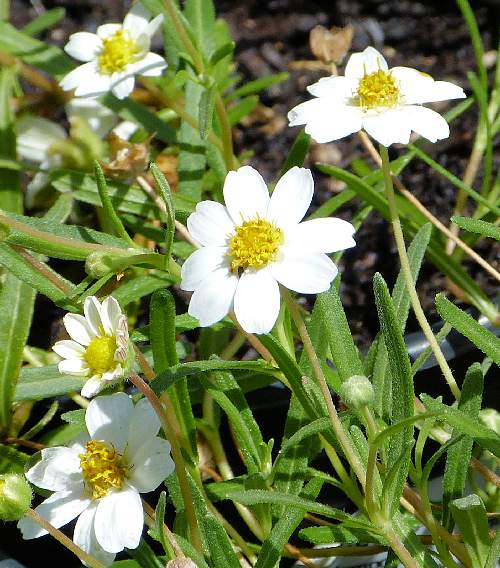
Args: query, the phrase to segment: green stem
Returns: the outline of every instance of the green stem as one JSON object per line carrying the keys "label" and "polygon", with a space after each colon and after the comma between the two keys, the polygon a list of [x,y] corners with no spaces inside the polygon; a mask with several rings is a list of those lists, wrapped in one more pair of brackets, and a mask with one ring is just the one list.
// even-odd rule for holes
{"label": "green stem", "polygon": [[[163,394],[160,400],[146,382],[133,372],[128,379],[139,389],[148,400],[159,418],[166,436],[171,445],[171,450],[182,496],[193,545],[203,555],[203,549],[201,537],[194,508],[193,501],[181,448],[175,431],[173,426],[178,424],[174,409],[167,393]],[[155,377],[154,372],[146,367],[142,371],[148,370],[148,381]],[[138,358],[141,365],[145,363],[142,358]]]}
{"label": "green stem", "polygon": [[61,544],[76,555],[82,562],[93,568],[105,568],[105,566],[92,556],[83,550],[70,539],[41,516],[33,509],[28,509],[27,514],[28,517],[43,528],[54,538]]}
{"label": "green stem", "polygon": [[409,295],[413,310],[423,332],[431,348],[449,387],[455,398],[459,401],[460,395],[460,391],[453,376],[450,368],[428,323],[420,303],[413,281],[412,274],[406,250],[393,187],[392,176],[387,148],[381,144],[379,152],[382,159],[382,168],[384,176],[386,195],[398,253],[407,291]]}
{"label": "green stem", "polygon": [[334,405],[329,388],[302,316],[300,308],[287,289],[281,287],[282,295],[285,301],[294,321],[313,369],[315,376],[324,398],[333,430],[343,450],[345,455],[361,484],[364,488],[366,474],[364,468],[351,444],[350,440],[344,429]]}

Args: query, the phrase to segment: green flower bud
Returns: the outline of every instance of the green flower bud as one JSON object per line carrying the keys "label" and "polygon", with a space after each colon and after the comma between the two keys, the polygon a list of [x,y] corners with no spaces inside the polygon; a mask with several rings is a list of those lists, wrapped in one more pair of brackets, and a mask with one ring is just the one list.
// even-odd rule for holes
{"label": "green flower bud", "polygon": [[355,409],[360,409],[365,406],[370,405],[374,398],[374,393],[372,384],[366,376],[358,375],[354,375],[345,381],[341,386],[340,394],[343,400],[346,404],[348,406]]}
{"label": "green flower bud", "polygon": [[86,260],[85,267],[86,273],[96,279],[99,279],[108,274],[114,272],[114,260],[112,256],[108,254],[104,253],[97,252],[93,252],[88,256]]}
{"label": "green flower bud", "polygon": [[14,521],[18,520],[24,516],[31,505],[32,495],[32,491],[30,485],[23,475],[15,474],[4,474],[0,476],[0,519],[6,521]]}
{"label": "green flower bud", "polygon": [[480,418],[484,425],[500,435],[500,413],[492,408],[486,408],[481,410],[479,414]]}

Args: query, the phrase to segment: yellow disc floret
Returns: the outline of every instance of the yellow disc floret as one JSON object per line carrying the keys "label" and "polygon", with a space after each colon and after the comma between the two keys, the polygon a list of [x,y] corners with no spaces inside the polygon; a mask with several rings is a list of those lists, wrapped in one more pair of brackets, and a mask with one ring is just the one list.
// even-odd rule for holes
{"label": "yellow disc floret", "polygon": [[112,370],[117,366],[114,358],[117,347],[116,338],[115,336],[97,336],[92,339],[85,352],[84,358],[93,374],[102,374]]}
{"label": "yellow disc floret", "polygon": [[229,239],[229,252],[228,254],[231,258],[231,271],[236,272],[240,269],[244,270],[248,268],[259,269],[275,259],[280,246],[283,241],[283,231],[267,220],[257,217],[244,223],[236,228],[236,234]]}
{"label": "yellow disc floret", "polygon": [[110,489],[119,489],[123,486],[127,472],[127,468],[120,456],[115,449],[111,447],[104,441],[90,440],[86,445],[86,452],[79,455],[83,476],[94,499],[105,497]]}
{"label": "yellow disc floret", "polygon": [[365,109],[373,109],[382,107],[389,108],[397,105],[400,98],[400,92],[396,80],[389,72],[379,69],[379,70],[363,77],[360,81],[356,95],[357,100],[359,105]]}
{"label": "yellow disc floret", "polygon": [[102,40],[103,47],[98,59],[100,72],[107,75],[123,71],[130,63],[134,62],[139,51],[138,46],[126,30],[120,29],[111,36]]}

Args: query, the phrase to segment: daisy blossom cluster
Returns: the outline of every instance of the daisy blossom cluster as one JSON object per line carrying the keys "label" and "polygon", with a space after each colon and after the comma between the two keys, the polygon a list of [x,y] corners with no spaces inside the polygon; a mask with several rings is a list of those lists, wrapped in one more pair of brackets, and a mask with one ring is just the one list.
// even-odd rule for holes
{"label": "daisy blossom cluster", "polygon": [[[143,509],[140,494],[152,491],[173,471],[174,465],[170,455],[170,443],[157,436],[160,424],[147,399],[141,399],[135,406],[129,396],[124,393],[116,393],[109,396],[102,396],[91,401],[85,414],[87,433],[68,447],[52,447],[41,450],[41,460],[26,472],[27,479],[37,487],[55,492],[35,509],[37,513],[58,528],[77,518],[73,539],[78,546],[105,565],[111,564],[116,554],[126,548],[137,548],[141,537],[143,525]],[[47,534],[45,530],[28,517],[19,520],[18,525],[25,539],[33,539]]]}
{"label": "daisy blossom cluster", "polygon": [[305,125],[305,130],[317,142],[328,142],[339,139],[363,129],[382,145],[389,146],[394,143],[408,144],[412,130],[432,142],[449,137],[449,127],[443,116],[421,104],[466,97],[461,87],[449,82],[435,80],[429,75],[407,67],[395,67],[390,70],[384,57],[373,47],[368,47],[362,52],[351,55],[346,66],[344,76],[324,77],[306,89],[316,98],[300,104],[292,109],[288,115],[290,126]]}
{"label": "daisy blossom cluster", "polygon": [[328,289],[339,271],[327,254],[355,246],[352,236],[356,230],[351,224],[339,218],[324,218],[301,222],[309,207],[313,196],[314,184],[310,170],[293,166],[277,183],[271,197],[262,176],[252,167],[244,166],[227,174],[223,190],[225,205],[212,201],[201,201],[187,223],[190,234],[203,246],[187,259],[182,268],[181,289],[194,292],[189,305],[189,314],[199,319],[200,326],[208,326],[224,318],[233,308],[237,321],[245,331],[252,333],[268,333],[274,325],[280,310],[280,285],[300,293],[310,294],[322,292]]}
{"label": "daisy blossom cluster", "polygon": [[122,24],[105,24],[98,27],[96,33],[80,32],[73,34],[64,50],[74,58],[84,63],[65,76],[60,84],[64,90],[75,90],[75,96],[98,97],[110,91],[119,99],[125,98],[132,92],[135,82],[135,75],[153,77],[161,75],[167,64],[161,56],[150,51],[151,39],[162,23],[163,16],[159,15],[150,21],[148,11],[138,1],[126,16]]}
{"label": "daisy blossom cluster", "polygon": [[107,297],[102,303],[94,296],[86,297],[83,308],[84,315],[74,314],[66,314],[63,320],[66,330],[72,339],[58,341],[52,348],[63,360],[58,363],[59,373],[88,378],[81,392],[82,396],[91,397],[107,386],[114,384],[124,376],[126,369],[129,347],[129,341],[127,320],[118,303],[112,296]]}

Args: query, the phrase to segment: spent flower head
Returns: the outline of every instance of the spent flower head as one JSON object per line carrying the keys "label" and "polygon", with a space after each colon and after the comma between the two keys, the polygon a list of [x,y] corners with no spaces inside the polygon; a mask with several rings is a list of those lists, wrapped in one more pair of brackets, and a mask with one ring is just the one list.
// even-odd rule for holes
{"label": "spent flower head", "polygon": [[135,82],[134,75],[150,76],[160,76],[167,65],[163,57],[150,51],[151,39],[161,24],[163,18],[160,14],[149,22],[149,14],[139,1],[126,16],[122,24],[105,24],[98,27],[96,33],[80,32],[71,35],[69,41],[65,47],[65,51],[77,60],[85,62],[65,76],[61,82],[61,87],[66,90],[75,89],[75,96],[97,97],[110,91],[119,99],[125,98],[132,92]]}
{"label": "spent flower head", "polygon": [[245,331],[252,333],[268,333],[274,325],[280,310],[279,284],[299,293],[319,293],[328,289],[338,270],[327,254],[355,246],[352,236],[356,230],[351,224],[338,218],[323,218],[301,222],[311,202],[314,184],[310,170],[294,167],[282,176],[270,197],[266,184],[258,172],[250,166],[244,166],[227,174],[223,190],[225,205],[212,201],[201,201],[186,222],[190,233],[203,246],[187,259],[182,268],[181,289],[194,292],[189,303],[189,314],[198,318],[201,326],[208,326],[222,319],[233,309],[239,323]]}
{"label": "spent flower head", "polygon": [[100,390],[116,382],[124,376],[127,368],[129,348],[129,340],[127,320],[115,298],[108,296],[101,304],[95,296],[85,298],[84,307],[84,316],[77,314],[66,314],[63,320],[66,330],[72,339],[59,341],[53,346],[53,350],[64,359],[59,362],[58,368],[60,373],[89,378],[82,389],[81,394],[86,397],[95,396]]}
{"label": "spent flower head", "polygon": [[[116,554],[126,547],[132,549],[138,547],[143,527],[143,511],[140,493],[152,492],[173,471],[174,465],[170,455],[170,443],[157,436],[160,426],[159,421],[147,399],[140,400],[135,406],[126,393],[116,393],[109,396],[100,396],[90,402],[85,414],[85,420],[88,433],[69,447],[52,447],[41,450],[41,460],[26,473],[27,479],[37,487],[55,492],[37,507],[36,511],[58,529],[78,517],[73,536],[74,542],[105,565],[111,564]],[[25,517],[19,521],[18,525],[25,539],[33,539],[48,533],[29,518]]]}
{"label": "spent flower head", "polygon": [[339,139],[362,129],[384,146],[397,143],[408,144],[412,130],[432,142],[449,137],[449,126],[445,119],[436,112],[420,105],[428,103],[466,97],[462,88],[450,82],[436,81],[429,75],[407,67],[395,67],[389,70],[384,57],[372,47],[367,47],[363,52],[352,54],[346,66],[344,76],[325,77],[306,89],[316,98],[300,104],[288,112],[289,126],[306,125],[305,130],[317,143],[328,142]]}

